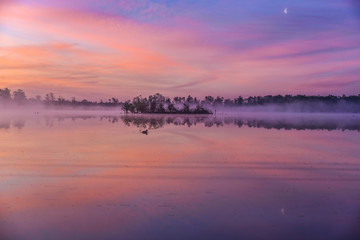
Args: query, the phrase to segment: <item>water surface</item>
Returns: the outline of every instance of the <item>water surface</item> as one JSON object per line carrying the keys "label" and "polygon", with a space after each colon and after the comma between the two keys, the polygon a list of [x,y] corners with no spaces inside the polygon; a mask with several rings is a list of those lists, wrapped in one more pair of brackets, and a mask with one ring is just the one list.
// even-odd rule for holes
{"label": "water surface", "polygon": [[[228,116],[120,115],[109,114],[95,115],[89,114],[57,114],[33,116],[1,116],[0,124],[0,239],[264,239],[360,239],[360,119],[358,115],[274,115]],[[148,128],[148,135],[140,133]]]}

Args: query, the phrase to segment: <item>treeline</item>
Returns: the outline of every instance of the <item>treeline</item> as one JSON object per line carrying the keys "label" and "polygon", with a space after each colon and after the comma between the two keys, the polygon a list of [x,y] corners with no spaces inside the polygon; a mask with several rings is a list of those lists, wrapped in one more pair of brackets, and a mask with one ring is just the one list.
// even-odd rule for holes
{"label": "treeline", "polygon": [[160,94],[156,94],[144,99],[142,96],[135,97],[132,101],[129,100],[123,103],[122,107],[125,112],[138,113],[205,113],[218,110],[231,109],[235,110],[237,108],[241,107],[241,110],[258,111],[274,111],[307,112],[360,112],[360,95],[344,96],[338,96],[330,95],[326,96],[286,95],[251,96],[247,98],[239,97],[232,99],[225,99],[219,96],[215,97],[211,96],[206,96],[202,101],[189,95],[187,98],[183,97],[174,97],[172,100],[163,96]]}
{"label": "treeline", "polygon": [[135,113],[167,113],[174,114],[178,113],[183,114],[210,114],[213,112],[205,106],[205,104],[198,101],[196,99],[191,101],[185,101],[185,98],[175,97],[173,100],[158,93],[148,97],[136,96],[132,101],[128,100],[123,103],[122,108],[127,114],[128,112]]}
{"label": "treeline", "polygon": [[86,99],[80,100],[73,98],[69,100],[60,96],[56,97],[53,93],[47,93],[44,97],[38,96],[28,98],[23,90],[19,89],[12,92],[9,88],[0,89],[0,104],[15,104],[19,105],[34,104],[49,106],[90,107],[121,107],[127,113],[195,113],[200,114],[205,113],[210,113],[214,110],[225,107],[229,108],[240,107],[244,109],[251,109],[255,108],[264,109],[265,107],[279,111],[286,111],[291,110],[299,112],[360,112],[360,95],[344,96],[336,96],[332,95],[324,96],[286,95],[251,96],[246,99],[241,96],[231,99],[230,98],[207,96],[203,99],[199,99],[191,96],[185,97],[175,97],[171,99],[158,93],[147,97],[138,96],[130,100],[122,102],[114,97],[106,100],[94,101],[90,101]]}
{"label": "treeline", "polygon": [[90,101],[86,99],[78,100],[74,97],[70,100],[64,98],[60,96],[55,97],[54,93],[48,93],[43,97],[39,95],[32,97],[28,98],[23,90],[19,89],[12,92],[9,88],[0,89],[0,103],[5,104],[10,104],[25,105],[30,104],[50,106],[64,106],[75,107],[80,106],[78,107],[105,106],[111,107],[118,106],[122,107],[122,103],[118,99],[114,98],[109,99],[106,101],[101,100],[100,102],[94,101]]}

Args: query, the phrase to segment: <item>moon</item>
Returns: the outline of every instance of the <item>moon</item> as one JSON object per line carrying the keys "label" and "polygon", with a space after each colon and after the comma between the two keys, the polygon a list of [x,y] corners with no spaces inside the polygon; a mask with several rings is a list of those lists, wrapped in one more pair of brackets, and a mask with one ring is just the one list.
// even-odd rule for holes
{"label": "moon", "polygon": [[288,14],[288,9],[286,7],[284,10],[284,14]]}

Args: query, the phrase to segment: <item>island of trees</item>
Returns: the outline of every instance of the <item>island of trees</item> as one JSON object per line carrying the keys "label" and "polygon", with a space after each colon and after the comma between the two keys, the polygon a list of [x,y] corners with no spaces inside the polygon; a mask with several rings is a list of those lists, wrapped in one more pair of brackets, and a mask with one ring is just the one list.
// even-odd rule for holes
{"label": "island of trees", "polygon": [[0,106],[5,107],[14,107],[18,105],[34,105],[43,106],[47,108],[82,108],[95,109],[99,107],[112,108],[120,108],[126,113],[165,113],[174,114],[178,113],[185,114],[210,114],[218,110],[227,109],[234,110],[238,109],[247,110],[263,110],[284,111],[307,112],[345,112],[360,113],[360,94],[348,96],[344,95],[340,96],[329,95],[325,96],[289,95],[250,96],[246,98],[240,96],[232,99],[221,97],[206,96],[202,100],[192,96],[184,97],[176,97],[172,98],[166,97],[158,93],[145,97],[139,96],[135,97],[131,100],[121,102],[118,98],[113,97],[106,100],[94,101],[90,101],[86,99],[78,100],[74,97],[69,100],[60,96],[56,97],[53,93],[49,93],[44,96],[27,97],[24,91],[20,89],[12,91],[6,87],[0,90]]}

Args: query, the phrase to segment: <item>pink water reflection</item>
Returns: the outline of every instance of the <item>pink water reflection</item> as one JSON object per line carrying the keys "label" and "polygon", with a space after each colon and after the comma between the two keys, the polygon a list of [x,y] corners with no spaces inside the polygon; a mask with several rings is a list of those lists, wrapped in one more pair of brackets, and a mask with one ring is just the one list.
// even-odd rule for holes
{"label": "pink water reflection", "polygon": [[[356,239],[360,234],[360,140],[358,131],[296,130],[278,130],[228,124],[210,127],[200,123],[191,126],[166,124],[156,129],[151,129],[147,136],[140,133],[141,129],[132,124],[128,126],[122,121],[113,121],[109,118],[48,118],[40,117],[8,119],[10,128],[0,128],[0,186],[1,190],[0,207],[0,237],[6,239],[237,239],[273,238],[312,239],[320,238],[333,239]],[[13,124],[23,121],[22,127]]]}

